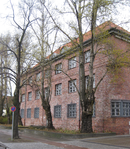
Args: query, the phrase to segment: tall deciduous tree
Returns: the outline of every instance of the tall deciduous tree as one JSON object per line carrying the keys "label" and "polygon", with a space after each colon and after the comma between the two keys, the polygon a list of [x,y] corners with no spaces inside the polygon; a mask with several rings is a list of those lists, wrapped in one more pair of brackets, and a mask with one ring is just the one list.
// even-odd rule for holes
{"label": "tall deciduous tree", "polygon": [[[48,12],[52,19],[55,25],[69,40],[72,44],[71,49],[77,49],[79,58],[78,64],[79,62],[79,83],[80,89],[77,88],[80,100],[80,102],[82,110],[82,121],[81,132],[85,132],[90,133],[92,132],[92,122],[93,106],[95,99],[95,93],[97,88],[105,76],[107,72],[107,69],[106,71],[101,78],[97,84],[97,85],[94,90],[93,87],[93,83],[94,77],[93,79],[94,62],[97,52],[98,54],[99,49],[95,49],[97,42],[97,36],[96,32],[97,22],[101,24],[102,20],[106,20],[107,16],[110,11],[112,11],[112,7],[119,1],[115,0],[91,0],[87,1],[83,0],[66,0],[65,3],[67,6],[65,4],[65,10],[58,12],[62,12],[62,16],[65,14],[72,14],[71,18],[71,22],[69,19],[69,25],[71,32],[73,31],[75,37],[78,37],[77,40],[74,40],[74,37],[70,36],[71,34],[72,33],[67,33],[57,22],[53,17],[46,5],[43,3],[44,6]],[[86,90],[85,86],[85,72],[84,51],[84,39],[85,37],[84,32],[87,28],[85,27],[90,24],[91,36],[91,45],[90,56],[89,69],[88,67],[89,73],[88,86]],[[63,22],[65,23],[65,17]],[[98,33],[100,33],[99,30]]]}
{"label": "tall deciduous tree", "polygon": [[24,40],[27,30],[32,23],[33,22],[37,19],[35,19],[32,17],[33,9],[35,2],[36,1],[22,0],[21,1],[19,4],[20,19],[19,21],[18,15],[16,15],[15,11],[14,6],[10,0],[10,4],[12,9],[12,15],[11,20],[12,18],[12,23],[16,28],[17,30],[17,27],[19,31],[18,32],[19,36],[15,36],[14,39],[16,39],[12,42],[13,43],[8,45],[5,41],[1,39],[1,44],[2,44],[7,47],[6,51],[2,51],[2,53],[6,52],[14,58],[15,65],[14,67],[10,67],[2,68],[8,70],[9,70],[8,77],[15,83],[16,87],[14,95],[14,98],[13,103],[16,108],[16,110],[14,114],[14,121],[13,138],[19,138],[18,127],[19,105],[20,107],[19,99],[19,95],[21,86],[20,81],[21,73],[23,73],[23,71],[21,68],[22,66],[20,65],[24,63],[20,62],[23,60],[22,57],[23,53],[25,53],[25,50],[23,44]]}
{"label": "tall deciduous tree", "polygon": [[[46,5],[47,3],[48,7],[51,7],[48,1],[43,0],[39,0],[37,4],[38,4],[37,7],[38,10],[41,15],[37,21],[37,26],[35,23],[35,26],[32,26],[33,31],[38,42],[37,47],[37,52],[34,51],[35,54],[33,54],[39,65],[38,66],[42,74],[40,80],[41,83],[39,85],[39,82],[35,81],[33,81],[35,85],[39,88],[39,91],[42,102],[42,106],[45,111],[47,123],[47,128],[50,129],[54,129],[53,123],[52,121],[52,117],[50,104],[51,100],[51,93],[52,91],[51,86],[52,68],[52,62],[51,58],[53,58],[53,50],[55,45],[57,32],[57,28],[55,31],[55,27],[52,24],[52,23],[51,19],[46,10],[44,7],[45,3]],[[50,54],[50,59],[47,59],[47,55]],[[47,86],[46,90],[45,88],[45,83]],[[37,30],[39,31],[36,31]]]}

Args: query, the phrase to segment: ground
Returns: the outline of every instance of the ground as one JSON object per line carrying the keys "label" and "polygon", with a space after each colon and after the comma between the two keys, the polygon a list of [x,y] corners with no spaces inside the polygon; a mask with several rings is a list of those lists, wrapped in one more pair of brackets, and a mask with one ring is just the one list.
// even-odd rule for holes
{"label": "ground", "polygon": [[[130,148],[130,135],[123,135],[109,136],[93,138],[75,139],[67,139],[60,138],[62,139],[52,138],[46,138],[45,136],[39,135],[39,134],[35,132],[35,134],[30,133],[20,132],[20,138],[22,139],[16,139],[18,140],[11,141],[11,129],[4,129],[0,127],[0,143],[1,143],[7,146],[11,149],[24,149],[22,148],[31,149],[125,149]],[[0,149],[4,149],[2,148],[0,147]]]}

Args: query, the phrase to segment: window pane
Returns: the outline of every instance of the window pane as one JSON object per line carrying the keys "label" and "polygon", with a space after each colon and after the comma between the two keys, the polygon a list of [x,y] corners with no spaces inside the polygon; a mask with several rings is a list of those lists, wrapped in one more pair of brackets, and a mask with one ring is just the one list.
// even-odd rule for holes
{"label": "window pane", "polygon": [[22,102],[26,101],[25,100],[25,94],[23,94],[22,97]]}
{"label": "window pane", "polygon": [[57,105],[59,106],[54,106],[54,117],[56,118],[60,118],[61,116],[61,105]]}
{"label": "window pane", "polygon": [[61,62],[60,64],[57,64],[55,68],[56,69],[55,74],[57,74],[61,73],[62,66]]}
{"label": "window pane", "polygon": [[112,116],[120,116],[120,102],[112,102],[111,106],[112,108]]}
{"label": "window pane", "polygon": [[72,118],[76,117],[76,104],[69,104],[68,107],[68,117]]}
{"label": "window pane", "polygon": [[27,118],[31,118],[31,108],[30,108],[28,109],[27,110]]}
{"label": "window pane", "polygon": [[28,95],[28,100],[31,101],[32,99],[32,92],[29,92]]}
{"label": "window pane", "polygon": [[39,99],[40,99],[40,91],[38,89],[36,92],[36,100]]}
{"label": "window pane", "polygon": [[40,79],[40,73],[36,74],[36,81],[39,81]]}
{"label": "window pane", "polygon": [[69,59],[69,69],[71,69],[75,67],[76,67],[76,57]]}
{"label": "window pane", "polygon": [[34,118],[39,118],[39,108],[35,108],[34,111]]}
{"label": "window pane", "polygon": [[[75,88],[76,82],[76,80],[71,80],[73,81],[69,81],[69,93],[74,92],[76,92],[76,86]],[[74,84],[75,84],[75,85],[74,86]]]}
{"label": "window pane", "polygon": [[91,62],[90,61],[90,50],[89,50],[85,52],[85,63]]}
{"label": "window pane", "polygon": [[130,116],[130,111],[129,113],[130,109],[130,103],[128,102],[123,102],[123,116]]}
{"label": "window pane", "polygon": [[61,94],[62,85],[61,84],[57,84],[55,87],[55,90],[56,96],[58,95],[62,95]]}

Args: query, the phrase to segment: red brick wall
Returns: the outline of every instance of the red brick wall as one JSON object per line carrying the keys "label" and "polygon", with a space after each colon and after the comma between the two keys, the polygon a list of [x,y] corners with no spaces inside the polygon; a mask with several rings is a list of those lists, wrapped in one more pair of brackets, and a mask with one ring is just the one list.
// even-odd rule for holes
{"label": "red brick wall", "polygon": [[[109,131],[115,132],[119,134],[128,134],[130,128],[129,124],[130,118],[115,117],[111,117],[111,101],[112,99],[117,100],[130,100],[130,79],[129,75],[130,71],[128,67],[127,69],[123,69],[123,70],[120,74],[124,80],[119,79],[117,83],[111,83],[112,74],[107,74],[104,79],[99,86],[96,92],[96,100],[95,98],[96,106],[96,116],[93,120],[93,130],[96,132],[111,132]],[[50,104],[51,104],[51,108],[53,123],[56,128],[61,128],[74,129],[78,130],[79,126],[79,97],[77,92],[73,93],[68,93],[68,82],[70,79],[63,73],[58,74],[56,75],[54,70],[52,73],[52,96]],[[31,125],[46,125],[46,118],[44,110],[42,108],[41,104],[41,100],[35,100],[35,90],[38,88],[32,88],[28,86],[27,85],[27,89],[22,88],[21,93],[26,93],[26,108],[25,106],[25,102],[21,102],[21,109],[30,108],[32,109],[31,119],[27,119],[25,114],[25,123],[26,126]],[[105,64],[107,60],[107,59],[104,55],[98,54],[95,60],[94,64],[95,82],[97,83],[103,75],[106,69]],[[78,88],[79,86],[79,73],[78,62],[76,67],[77,68],[75,68],[68,70],[68,60],[66,59],[62,59],[55,61],[52,66],[52,68],[55,68],[55,65],[62,62],[62,67],[66,74],[67,73],[72,79],[76,79],[76,83]],[[77,114],[76,118],[67,118],[67,104],[71,104],[69,103],[76,103],[77,107]],[[114,41],[116,46],[121,49],[126,49],[127,47],[126,42],[122,40],[118,39],[113,36],[109,38],[111,39],[110,40]],[[62,109],[61,118],[54,118],[54,106],[55,106],[60,104]],[[62,94],[57,96],[55,96],[55,85],[61,83],[62,83]],[[34,110],[35,106],[40,108],[39,119],[34,118]],[[32,101],[28,101],[28,91],[32,91]],[[88,65],[90,64],[85,64],[85,75],[88,75]],[[85,50],[91,49],[90,48],[90,47],[85,48]],[[36,76],[36,72],[32,74]],[[25,113],[28,112],[25,109]],[[67,58],[74,56],[72,55]],[[78,61],[78,57],[77,55],[77,59]],[[45,84],[46,88],[47,84]]]}

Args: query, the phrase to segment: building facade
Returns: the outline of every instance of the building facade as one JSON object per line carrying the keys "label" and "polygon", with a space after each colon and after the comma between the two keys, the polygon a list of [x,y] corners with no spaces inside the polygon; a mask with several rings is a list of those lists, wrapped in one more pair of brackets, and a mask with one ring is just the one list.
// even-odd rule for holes
{"label": "building facade", "polygon": [[[80,129],[81,123],[81,110],[78,92],[77,93],[76,86],[79,88],[79,78],[78,53],[77,51],[73,52],[67,56],[65,56],[65,45],[54,52],[52,66],[53,70],[51,76],[51,101],[50,101],[52,116],[53,123],[55,128],[71,129],[76,130]],[[93,106],[93,114],[92,123],[94,132],[115,132],[118,134],[130,134],[130,72],[130,68],[123,68],[120,74],[120,79],[114,83],[111,82],[113,76],[109,73],[106,75],[98,87],[95,97],[95,102]],[[42,107],[42,103],[40,97],[39,90],[37,86],[24,85],[21,90],[21,97],[20,95],[21,105],[20,107],[22,120],[25,126],[34,125],[41,125],[46,126],[47,122],[45,112]],[[128,38],[129,33],[120,27],[110,22],[109,21],[105,28],[109,33],[108,40],[114,42],[114,48],[127,50],[128,48],[130,40]],[[94,63],[94,79],[93,86],[94,88],[106,71],[107,57],[99,52],[96,57]],[[89,32],[85,34],[84,41],[84,46],[85,68],[85,83],[87,88],[87,83],[89,72],[88,70],[90,58],[90,54],[91,42],[90,38],[91,36]],[[40,68],[37,66],[32,69],[30,73],[24,75],[21,79],[23,82],[26,78],[31,84],[34,79],[40,84],[41,72]],[[45,80],[45,97],[48,90],[48,84]],[[105,46],[99,45],[99,49],[105,50]],[[45,75],[48,73],[45,71]]]}

